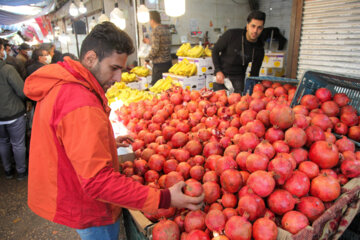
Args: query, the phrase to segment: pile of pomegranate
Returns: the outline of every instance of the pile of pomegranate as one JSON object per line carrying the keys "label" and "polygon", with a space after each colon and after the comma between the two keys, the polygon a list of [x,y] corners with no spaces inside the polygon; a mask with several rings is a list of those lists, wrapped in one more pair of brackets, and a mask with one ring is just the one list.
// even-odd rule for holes
{"label": "pile of pomegranate", "polygon": [[[314,95],[306,95],[302,97],[301,104],[291,108],[290,104],[297,88],[291,85],[263,81],[254,86],[252,95],[241,96],[235,93],[228,96],[224,91],[213,92],[205,89],[200,91],[189,91],[178,88],[174,88],[162,94],[160,99],[147,100],[133,103],[118,110],[118,116],[131,132],[135,140],[132,147],[136,155],[134,162],[129,161],[122,164],[122,173],[137,181],[155,188],[168,188],[180,181],[186,181],[184,193],[190,196],[199,196],[205,194],[205,206],[202,210],[192,211],[185,209],[161,209],[155,214],[144,214],[152,221],[160,220],[153,229],[153,239],[215,239],[276,239],[279,227],[295,234],[318,218],[340,195],[341,185],[360,175],[360,152],[356,152],[354,143],[349,139],[360,140],[359,118],[356,109],[349,105],[349,99],[345,94],[339,93],[332,96],[331,92],[324,88],[318,89]],[[338,140],[333,133],[345,135]]]}

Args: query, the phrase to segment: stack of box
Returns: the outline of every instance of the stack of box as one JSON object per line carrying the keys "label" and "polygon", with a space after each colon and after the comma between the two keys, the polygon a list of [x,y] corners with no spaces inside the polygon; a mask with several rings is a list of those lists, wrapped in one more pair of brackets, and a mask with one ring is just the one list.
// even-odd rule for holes
{"label": "stack of box", "polygon": [[210,88],[207,84],[207,76],[211,76],[214,72],[214,66],[211,57],[192,58],[188,57],[178,57],[178,61],[180,62],[184,59],[186,58],[189,62],[195,64],[197,67],[197,74],[189,77],[176,75],[169,73],[163,73],[163,78],[165,78],[169,76],[173,79],[179,81],[181,85],[185,88],[189,90],[199,90],[205,87]]}
{"label": "stack of box", "polygon": [[[283,68],[284,64],[284,53],[280,52],[276,53],[266,53],[264,57],[263,61],[259,74],[259,76],[268,76],[283,77],[285,74],[285,69]],[[251,64],[250,62],[246,72],[246,76],[249,77],[250,75],[251,68]]]}
{"label": "stack of box", "polygon": [[134,81],[134,82],[127,83],[127,86],[131,88],[141,90],[143,90],[148,89],[152,79],[151,75],[144,77],[137,76],[138,81]]}

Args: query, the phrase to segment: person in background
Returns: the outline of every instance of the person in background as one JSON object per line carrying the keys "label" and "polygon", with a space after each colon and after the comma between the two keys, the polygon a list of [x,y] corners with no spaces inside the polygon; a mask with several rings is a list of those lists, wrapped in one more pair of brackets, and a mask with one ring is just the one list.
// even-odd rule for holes
{"label": "person in background", "polygon": [[23,92],[24,82],[14,67],[6,63],[4,58],[5,58],[4,44],[0,41],[0,119],[0,155],[5,172],[5,176],[8,180],[14,177],[14,170],[11,161],[14,157],[17,174],[17,179],[22,180],[26,178],[27,174],[26,157],[25,134],[26,129],[25,110],[26,112],[24,101],[26,98]]}
{"label": "person in background", "polygon": [[11,65],[15,67],[15,68],[22,78],[24,81],[26,77],[26,70],[20,62],[18,61],[21,61],[17,59],[12,55],[12,51],[11,46],[9,43],[5,43],[4,45],[6,53],[6,63]]}
{"label": "person in background", "polygon": [[31,59],[32,53],[31,47],[27,44],[26,43],[22,43],[19,48],[19,52],[16,58],[19,62],[21,69],[25,69],[25,74],[26,72],[26,67],[29,60]]}
{"label": "person in background", "polygon": [[40,68],[46,65],[51,63],[51,57],[48,52],[48,51],[41,49],[35,49],[33,52],[31,60],[30,59],[29,64],[26,69],[27,71],[27,75],[29,76],[34,72]]}
{"label": "person in background", "polygon": [[264,56],[264,51],[263,42],[258,39],[264,27],[266,15],[260,11],[253,11],[248,15],[246,29],[231,29],[225,32],[219,39],[214,46],[212,53],[212,57],[215,69],[216,78],[216,82],[214,82],[213,87],[215,91],[227,88],[224,85],[224,79],[229,78],[234,88],[235,92],[240,93],[244,90],[244,84],[246,71],[250,61],[252,63],[251,68],[250,76],[258,76]]}
{"label": "person in background", "polygon": [[[166,72],[170,69],[172,65],[171,58],[171,35],[168,26],[161,25],[161,20],[159,12],[155,11],[150,11],[150,25],[152,29],[151,39],[151,50],[147,58],[146,57],[146,62],[152,61],[153,65],[152,74],[152,80],[151,84],[153,85],[160,79],[162,79],[162,73]],[[150,43],[150,40],[148,38],[144,38],[144,42],[148,44]]]}
{"label": "person in background", "polygon": [[180,182],[168,189],[157,189],[145,186],[119,173],[119,165],[117,153],[117,147],[126,146],[134,140],[127,136],[115,138],[109,118],[110,109],[106,98],[105,93],[114,83],[121,80],[121,74],[126,65],[127,57],[134,52],[133,42],[129,36],[110,22],[104,22],[97,25],[83,41],[80,52],[80,61],[74,61],[69,57],[65,57],[62,63],[46,65],[35,72],[25,80],[24,94],[38,103],[35,112],[30,146],[28,192],[28,204],[31,210],[40,216],[51,221],[71,227],[76,229],[82,239],[101,240],[118,239],[119,231],[119,218],[122,207],[153,213],[160,208],[167,208],[171,206],[179,208],[200,209],[204,196],[192,197],[183,194],[182,189],[186,183]]}

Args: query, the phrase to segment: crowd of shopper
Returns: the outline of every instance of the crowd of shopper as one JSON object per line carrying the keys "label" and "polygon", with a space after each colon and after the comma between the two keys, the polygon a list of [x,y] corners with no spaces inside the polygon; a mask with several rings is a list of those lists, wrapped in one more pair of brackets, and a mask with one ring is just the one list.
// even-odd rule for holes
{"label": "crowd of shopper", "polygon": [[[11,179],[16,176],[18,180],[24,180],[27,176],[27,155],[31,131],[32,119],[35,103],[26,97],[23,92],[24,85],[26,78],[40,68],[51,63],[55,63],[62,60],[64,56],[68,56],[71,54],[63,54],[55,49],[54,44],[42,44],[38,46],[32,47],[25,42],[18,46],[10,44],[6,39],[0,39],[0,132],[0,156],[6,179]],[[77,58],[71,55],[71,58]]]}

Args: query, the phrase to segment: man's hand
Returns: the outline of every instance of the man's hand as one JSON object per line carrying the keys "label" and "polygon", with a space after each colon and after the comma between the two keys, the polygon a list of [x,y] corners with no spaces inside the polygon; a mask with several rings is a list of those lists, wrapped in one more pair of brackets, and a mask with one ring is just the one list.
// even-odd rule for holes
{"label": "man's hand", "polygon": [[143,41],[144,43],[149,44],[150,44],[150,39],[148,38],[144,38]]}
{"label": "man's hand", "polygon": [[224,79],[225,77],[223,73],[219,71],[219,72],[216,73],[216,82],[220,84],[224,84]]}
{"label": "man's hand", "polygon": [[130,143],[134,142],[134,140],[131,136],[127,135],[123,136],[119,136],[116,138],[116,142],[117,148],[122,147],[127,147],[131,144]]}
{"label": "man's hand", "polygon": [[196,210],[200,209],[203,205],[204,196],[204,192],[200,197],[191,197],[186,195],[182,192],[182,188],[186,185],[184,181],[182,181],[169,188],[169,189],[171,197],[171,206],[174,207],[181,209],[182,208],[187,208],[191,210]]}

